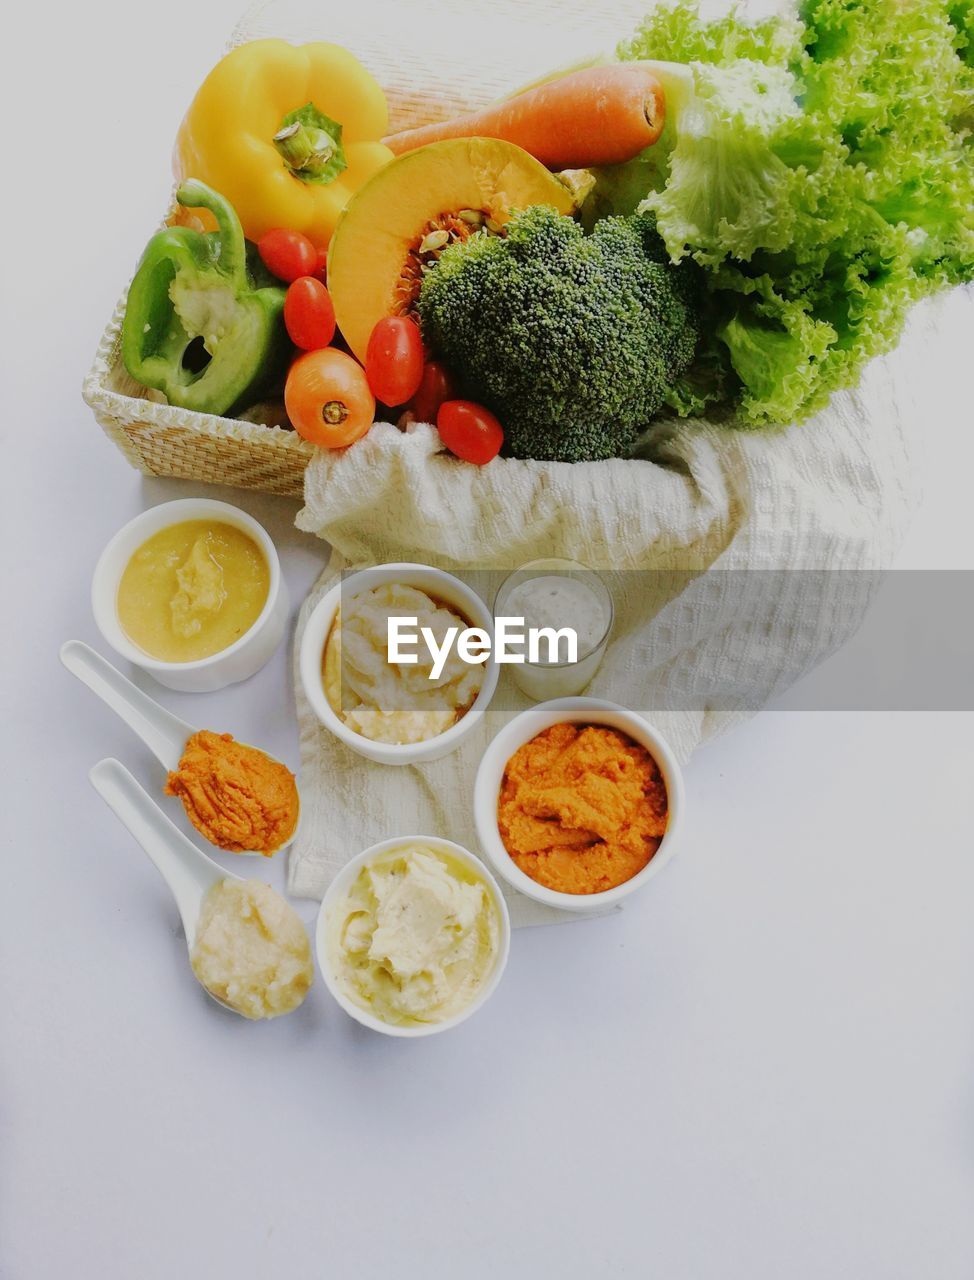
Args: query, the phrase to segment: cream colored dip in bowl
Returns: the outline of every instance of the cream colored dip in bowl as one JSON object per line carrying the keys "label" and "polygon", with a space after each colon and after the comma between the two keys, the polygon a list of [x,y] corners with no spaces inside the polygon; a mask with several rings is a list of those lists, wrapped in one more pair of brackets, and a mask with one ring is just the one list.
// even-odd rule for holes
{"label": "cream colored dip in bowl", "polygon": [[437,678],[432,680],[428,662],[411,664],[388,661],[386,627],[390,614],[415,618],[417,627],[429,627],[441,643],[448,628],[469,627],[469,621],[448,604],[409,583],[385,582],[361,592],[347,593],[334,619],[324,649],[322,678],[329,705],[346,726],[370,740],[393,745],[409,745],[438,737],[462,719],[477,698],[484,682],[484,665],[465,662],[454,646]]}
{"label": "cream colored dip in bowl", "polygon": [[[457,615],[457,621],[480,629],[493,638],[493,619],[490,609],[476,592],[457,577],[433,567],[407,563],[394,563],[358,571],[330,588],[310,613],[301,641],[299,663],[302,686],[310,707],[323,725],[358,754],[382,764],[403,765],[435,760],[453,751],[481,719],[495,692],[499,669],[492,651],[477,672],[479,687],[472,702],[456,714],[462,680],[452,671],[439,709],[449,713],[442,722],[448,726],[440,730],[435,701],[430,699],[429,710],[417,710],[411,715],[422,722],[418,732],[389,733],[390,741],[381,741],[377,729],[369,736],[355,727],[368,728],[368,710],[354,705],[358,695],[353,687],[348,709],[344,708],[344,688],[335,693],[335,676],[328,677],[329,656],[334,664],[336,619],[361,595],[391,586],[419,591],[433,603]],[[382,690],[381,670],[366,672],[359,657],[359,676],[369,676],[376,690]],[[370,640],[367,658],[380,667],[385,664],[385,653],[379,653]],[[400,730],[408,718],[401,710],[390,709],[390,718]],[[419,674],[419,668],[407,666],[402,669],[413,673],[411,679]],[[396,677],[395,684],[406,688],[407,680]],[[331,699],[326,688],[326,679],[333,686]],[[360,656],[363,636],[356,635]]]}
{"label": "cream colored dip in bowl", "polygon": [[344,1010],[364,1026],[392,1036],[413,1037],[431,1035],[457,1026],[481,1007],[498,985],[509,955],[510,917],[498,884],[484,864],[461,846],[433,836],[402,836],[377,844],[351,860],[331,883],[319,911],[315,934],[316,957],[326,986]]}

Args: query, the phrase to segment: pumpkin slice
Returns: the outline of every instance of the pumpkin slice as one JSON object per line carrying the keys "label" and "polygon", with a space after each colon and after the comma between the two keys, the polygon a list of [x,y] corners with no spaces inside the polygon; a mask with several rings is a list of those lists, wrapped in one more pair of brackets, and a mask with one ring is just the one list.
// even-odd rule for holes
{"label": "pumpkin slice", "polygon": [[549,205],[566,215],[575,212],[576,200],[569,186],[522,149],[505,141],[481,138],[443,140],[402,155],[385,166],[357,191],[338,221],[329,247],[327,278],[339,328],[355,355],[363,362],[374,325],[386,315],[413,315],[425,268],[434,267],[436,256],[448,242],[465,239],[480,229],[500,233],[512,212],[534,205]]}

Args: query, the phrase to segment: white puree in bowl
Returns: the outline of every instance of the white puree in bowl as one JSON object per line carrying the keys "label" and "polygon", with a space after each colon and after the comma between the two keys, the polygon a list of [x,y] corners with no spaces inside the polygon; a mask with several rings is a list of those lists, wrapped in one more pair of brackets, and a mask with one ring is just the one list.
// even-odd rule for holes
{"label": "white puree in bowl", "polygon": [[330,918],[326,943],[331,970],[349,999],[389,1024],[441,1022],[463,1011],[475,998],[494,969],[500,938],[500,914],[485,882],[457,860],[416,840],[384,853],[364,867]]}
{"label": "white puree in bowl", "polygon": [[313,981],[313,965],[308,934],[294,909],[269,886],[260,882],[225,879],[214,884],[204,899],[191,957],[193,971],[200,983],[216,997],[247,1018],[262,1019],[290,1012],[301,1004]]}
{"label": "white puree in bowl", "polygon": [[416,617],[416,635],[424,626],[430,628],[440,646],[449,627],[468,628],[468,621],[448,606],[413,586],[391,583],[365,591],[349,600],[336,616],[325,646],[323,661],[324,693],[334,713],[352,730],[373,741],[394,744],[423,742],[446,731],[468,711],[484,682],[484,664],[466,662],[458,655],[455,643],[438,678],[431,680],[432,658],[424,641],[407,651],[418,656],[415,664],[388,661],[388,625],[390,617]]}

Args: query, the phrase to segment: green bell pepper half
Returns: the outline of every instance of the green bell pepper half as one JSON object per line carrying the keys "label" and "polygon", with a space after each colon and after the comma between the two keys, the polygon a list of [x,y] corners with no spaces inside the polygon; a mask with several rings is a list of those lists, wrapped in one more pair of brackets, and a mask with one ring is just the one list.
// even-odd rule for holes
{"label": "green bell pepper half", "polygon": [[182,206],[209,209],[217,219],[218,231],[209,234],[182,227],[169,227],[156,234],[147,246],[129,290],[121,335],[121,355],[128,374],[142,385],[162,391],[170,404],[205,413],[228,416],[256,401],[283,372],[291,348],[282,319],[286,289],[273,282],[253,248],[245,240],[240,222],[230,203],[200,181],[188,180],[180,186],[175,197]]}

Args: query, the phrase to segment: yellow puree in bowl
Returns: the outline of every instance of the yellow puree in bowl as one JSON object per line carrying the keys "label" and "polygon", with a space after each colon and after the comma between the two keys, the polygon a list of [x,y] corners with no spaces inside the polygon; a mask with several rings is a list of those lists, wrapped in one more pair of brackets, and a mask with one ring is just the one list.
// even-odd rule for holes
{"label": "yellow puree in bowl", "polygon": [[262,612],[269,593],[270,567],[256,542],[245,532],[229,524],[210,520],[194,520],[173,524],[157,532],[135,551],[122,574],[117,593],[117,613],[120,625],[129,639],[151,657],[166,662],[189,662],[208,657],[229,647],[248,631]]}

